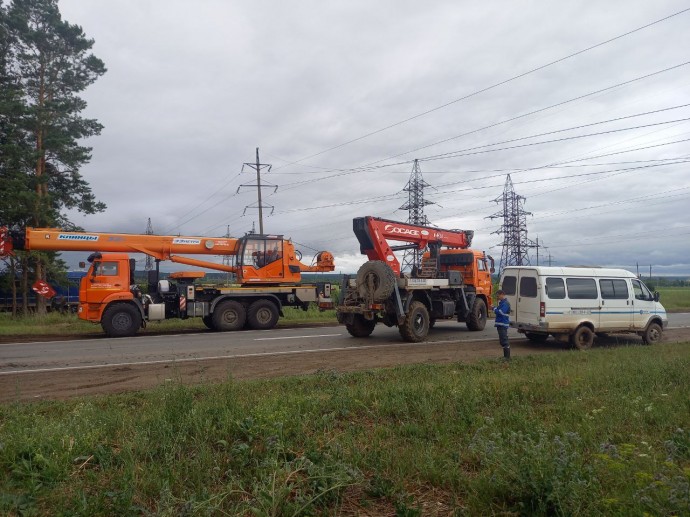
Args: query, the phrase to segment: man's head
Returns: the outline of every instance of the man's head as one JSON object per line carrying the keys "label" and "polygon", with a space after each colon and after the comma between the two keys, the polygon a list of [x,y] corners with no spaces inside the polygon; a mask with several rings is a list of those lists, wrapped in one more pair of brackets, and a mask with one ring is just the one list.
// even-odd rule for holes
{"label": "man's head", "polygon": [[496,294],[498,300],[503,300],[505,297],[505,292],[502,290],[498,290]]}

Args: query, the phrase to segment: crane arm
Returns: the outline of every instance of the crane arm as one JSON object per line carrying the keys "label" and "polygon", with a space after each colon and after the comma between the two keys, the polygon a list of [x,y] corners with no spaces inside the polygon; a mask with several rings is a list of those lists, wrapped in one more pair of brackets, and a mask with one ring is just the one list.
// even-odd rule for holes
{"label": "crane arm", "polygon": [[[450,230],[399,222],[370,216],[355,218],[353,222],[353,230],[360,243],[360,251],[371,260],[382,260],[392,268],[396,275],[400,275],[400,264],[393,251],[406,249],[423,249],[430,245],[435,245],[453,248],[468,248],[471,244],[474,231]],[[407,242],[407,245],[397,246],[390,246],[389,241]]]}
{"label": "crane arm", "polygon": [[238,239],[180,236],[166,236],[142,234],[132,234],[85,232],[71,232],[53,228],[27,228],[23,233],[23,248],[29,250],[62,251],[138,252],[145,253],[166,261],[174,253],[213,255],[236,255],[238,248]]}

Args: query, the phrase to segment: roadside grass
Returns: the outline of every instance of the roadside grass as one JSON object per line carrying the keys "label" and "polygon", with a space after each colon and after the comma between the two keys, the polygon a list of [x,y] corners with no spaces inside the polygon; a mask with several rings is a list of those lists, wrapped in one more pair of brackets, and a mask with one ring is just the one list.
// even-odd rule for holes
{"label": "roadside grass", "polygon": [[688,515],[690,500],[690,343],[614,348],[519,357],[508,366],[493,360],[473,364],[421,365],[345,374],[326,370],[311,376],[189,387],[172,380],[152,391],[105,397],[0,406],[0,513],[12,515],[347,515],[360,514],[381,515]]}
{"label": "roadside grass", "polygon": [[[27,335],[67,335],[78,334],[83,335],[92,334],[99,335],[103,333],[100,325],[80,320],[75,314],[68,314],[50,313],[44,316],[31,315],[12,318],[9,313],[0,313],[0,336]],[[297,323],[304,324],[313,323],[336,322],[335,311],[331,310],[321,312],[315,307],[310,307],[308,311],[287,307],[283,309],[286,317],[279,319],[278,326],[282,326]],[[141,333],[166,331],[207,330],[200,318],[174,319],[148,323],[146,328],[140,330]]]}
{"label": "roadside grass", "polygon": [[660,301],[667,311],[675,311],[679,312],[684,311],[690,311],[690,287],[660,287],[656,289],[660,294]]}

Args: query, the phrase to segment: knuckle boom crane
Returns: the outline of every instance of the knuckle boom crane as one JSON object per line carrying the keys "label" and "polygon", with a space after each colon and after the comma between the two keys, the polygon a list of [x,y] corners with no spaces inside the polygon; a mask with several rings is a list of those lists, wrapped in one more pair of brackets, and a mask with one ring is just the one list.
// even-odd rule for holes
{"label": "knuckle boom crane", "polygon": [[[343,281],[342,296],[337,309],[337,318],[353,337],[368,337],[379,322],[389,326],[397,326],[404,340],[414,342],[423,341],[436,321],[440,319],[455,319],[459,322],[465,322],[469,330],[476,331],[485,327],[492,288],[491,274],[494,270],[494,259],[480,251],[469,249],[474,231],[448,230],[399,222],[367,216],[353,219],[353,230],[360,244],[360,251],[370,259],[361,266],[355,279],[346,275]],[[429,251],[424,254],[420,265],[409,274],[401,275],[399,261],[393,252],[408,249],[424,249],[428,247]],[[388,241],[399,241],[407,244],[391,245]]]}
{"label": "knuckle boom crane", "polygon": [[[201,317],[206,326],[217,331],[236,330],[243,328],[266,329],[274,327],[285,306],[306,308],[310,302],[318,302],[321,308],[332,306],[330,299],[330,285],[301,285],[301,272],[329,272],[335,269],[333,255],[326,251],[318,252],[312,265],[302,264],[300,254],[291,241],[280,235],[248,234],[240,238],[226,238],[83,232],[75,232],[52,228],[29,228],[17,231],[0,228],[0,257],[10,254],[12,250],[71,251],[92,252],[88,259],[91,265],[85,277],[81,280],[78,314],[81,319],[101,324],[106,334],[112,337],[131,336],[148,322],[173,318]],[[195,285],[194,281],[206,275],[202,272],[179,272],[168,275],[172,281],[159,279],[159,262],[166,260],[187,265],[235,273],[239,286],[223,287]],[[134,281],[134,261],[127,253],[143,253],[156,258],[156,270],[149,272],[148,294],[143,294]],[[235,265],[225,265],[190,257],[186,255],[229,255],[235,257]]]}

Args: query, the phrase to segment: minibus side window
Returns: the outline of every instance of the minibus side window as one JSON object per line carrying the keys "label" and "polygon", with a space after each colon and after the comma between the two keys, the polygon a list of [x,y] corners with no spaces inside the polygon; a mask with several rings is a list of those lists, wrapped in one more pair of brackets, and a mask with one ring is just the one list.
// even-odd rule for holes
{"label": "minibus side window", "polygon": [[533,298],[537,297],[537,285],[536,278],[532,277],[522,277],[520,280],[520,296]]}
{"label": "minibus side window", "polygon": [[517,284],[515,276],[504,276],[501,288],[506,295],[516,295],[516,284]]}
{"label": "minibus side window", "polygon": [[632,280],[633,287],[635,298],[639,300],[650,301],[654,299],[644,284],[637,280]]}
{"label": "minibus side window", "polygon": [[613,280],[603,279],[599,281],[602,298],[606,300],[611,299],[629,299],[629,294],[626,280]]}
{"label": "minibus side window", "polygon": [[597,289],[595,280],[592,278],[567,278],[566,282],[569,299],[597,299],[598,297]]}
{"label": "minibus side window", "polygon": [[553,299],[565,299],[565,286],[564,282],[562,278],[548,277],[545,285],[548,298]]}

